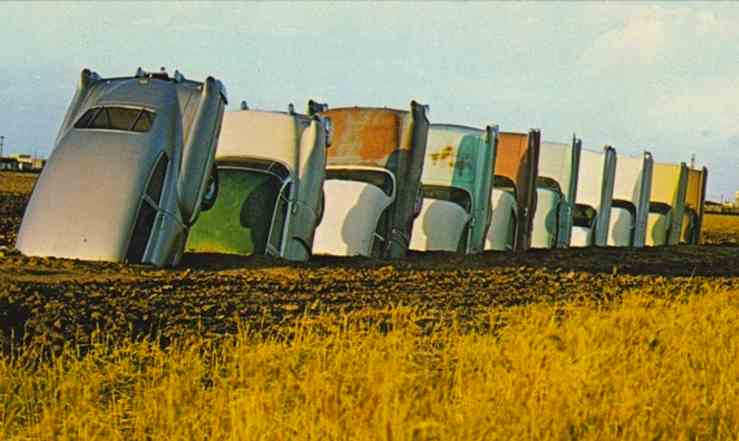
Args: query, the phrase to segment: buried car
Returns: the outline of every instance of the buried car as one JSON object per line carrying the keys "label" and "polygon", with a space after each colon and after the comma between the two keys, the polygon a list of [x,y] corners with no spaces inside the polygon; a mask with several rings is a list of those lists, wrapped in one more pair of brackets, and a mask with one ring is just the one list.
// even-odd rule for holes
{"label": "buried car", "polygon": [[616,150],[610,146],[605,146],[602,152],[597,152],[586,150],[581,151],[577,194],[570,246],[603,246],[607,244],[608,231],[615,176],[616,162]]}
{"label": "buried car", "polygon": [[656,163],[653,168],[651,192],[645,244],[650,246],[673,245],[679,243],[688,181],[688,169],[685,163],[676,164]]}
{"label": "buried car", "polygon": [[494,170],[494,185],[491,193],[492,211],[491,221],[486,236],[484,250],[527,250],[531,242],[531,231],[533,224],[533,215],[536,209],[536,193],[535,186],[537,175],[540,146],[540,130],[531,130],[527,133],[500,132],[498,138]]}
{"label": "buried car", "polygon": [[684,212],[682,221],[680,242],[690,244],[700,244],[705,198],[705,194],[708,172],[707,167],[701,169],[688,168],[688,173]]}
{"label": "buried car", "polygon": [[220,82],[209,76],[204,82],[187,80],[178,72],[171,78],[164,72],[148,73],[139,68],[135,76],[105,79],[86,69],[82,71],[80,82],[57,137],[55,147],[32,192],[19,232],[16,247],[27,255],[163,265],[177,264],[183,252],[189,228],[198,217],[210,175],[226,99],[225,90]]}
{"label": "buried car", "polygon": [[331,119],[334,132],[328,154],[324,186],[325,208],[322,221],[316,231],[313,247],[314,254],[359,255],[387,258],[404,257],[409,246],[414,217],[420,212],[422,197],[420,185],[429,126],[426,107],[413,101],[409,111],[384,108],[355,107],[326,110],[318,113]]}
{"label": "buried car", "polygon": [[651,190],[653,163],[652,156],[648,151],[639,156],[617,155],[614,188],[612,200],[607,243],[610,246],[622,246],[643,247],[645,243],[648,213]]}
{"label": "buried car", "polygon": [[424,251],[429,250],[456,251],[467,254],[478,253],[482,251],[491,216],[491,195],[498,128],[489,126],[485,130],[457,125],[433,124],[429,128],[426,153],[421,180],[423,195],[423,203],[420,213],[414,222],[410,248]]}
{"label": "buried car", "polygon": [[204,252],[247,255],[252,254],[263,254],[303,261],[310,257],[315,229],[320,220],[322,205],[322,187],[325,173],[326,151],[330,128],[327,118],[297,114],[292,109],[287,112],[272,112],[251,110],[242,102],[242,111],[226,112],[216,157],[218,193],[211,209],[203,212],[191,231],[186,248],[188,252]]}
{"label": "buried car", "polygon": [[538,165],[537,190],[537,204],[533,222],[532,241],[531,247],[542,248],[569,247],[577,187],[581,145],[581,140],[573,136],[571,144],[564,143],[542,142]]}

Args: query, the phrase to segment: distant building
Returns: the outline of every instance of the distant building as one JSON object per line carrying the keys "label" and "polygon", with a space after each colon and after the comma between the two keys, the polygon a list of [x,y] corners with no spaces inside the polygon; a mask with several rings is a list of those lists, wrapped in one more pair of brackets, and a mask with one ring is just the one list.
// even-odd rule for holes
{"label": "distant building", "polygon": [[739,192],[738,190],[735,194],[735,201],[734,206],[737,208],[739,208]]}
{"label": "distant building", "polygon": [[38,158],[33,157],[28,154],[18,154],[13,159],[17,160],[18,164],[18,171],[40,171],[45,164],[46,160]]}
{"label": "distant building", "polygon": [[10,157],[0,157],[0,171],[22,171],[39,172],[44,166],[47,160],[33,157],[31,155],[25,154],[21,154]]}
{"label": "distant building", "polygon": [[5,157],[0,157],[0,171],[19,171],[19,164],[17,160],[18,159]]}

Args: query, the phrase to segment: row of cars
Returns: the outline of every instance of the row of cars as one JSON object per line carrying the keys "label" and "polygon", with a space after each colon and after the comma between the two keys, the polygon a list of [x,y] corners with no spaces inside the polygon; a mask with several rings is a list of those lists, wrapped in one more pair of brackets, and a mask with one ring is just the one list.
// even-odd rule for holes
{"label": "row of cars", "polygon": [[133,77],[103,78],[86,69],[62,125],[54,149],[32,193],[15,245],[23,254],[175,266],[184,253],[265,254],[302,262],[314,254],[357,255],[396,259],[411,250],[440,250],[471,254],[489,250],[519,250],[575,246],[635,246],[699,242],[707,171],[690,169],[684,164],[656,164],[649,153],[635,157],[617,154],[613,146],[590,152],[576,136],[568,143],[543,142],[538,129],[523,133],[501,132],[496,125],[479,128],[428,122],[428,107],[413,101],[407,110],[360,107],[329,109],[328,105],[310,101],[305,114],[297,113],[291,104],[286,112],[252,110],[243,102],[239,111],[224,112],[227,101],[224,85],[211,77],[200,83],[178,73],[137,71]]}

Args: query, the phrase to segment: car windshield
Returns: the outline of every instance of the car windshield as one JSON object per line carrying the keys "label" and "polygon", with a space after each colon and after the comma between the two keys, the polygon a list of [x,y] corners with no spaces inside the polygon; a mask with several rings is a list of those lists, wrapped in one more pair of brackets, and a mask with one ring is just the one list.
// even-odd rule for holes
{"label": "car windshield", "polygon": [[95,107],[88,110],[83,114],[75,124],[74,127],[78,129],[99,129],[125,131],[142,133],[147,132],[151,129],[155,117],[155,113],[145,109],[124,107],[109,107]]}
{"label": "car windshield", "polygon": [[659,202],[650,202],[650,207],[649,211],[652,213],[666,214],[670,212],[671,208],[671,206],[667,204]]}
{"label": "car windshield", "polygon": [[580,227],[593,228],[594,222],[597,212],[594,208],[588,205],[582,204],[576,204],[573,215],[573,224]]}
{"label": "car windshield", "polygon": [[455,203],[463,208],[468,214],[471,210],[471,195],[465,190],[453,187],[436,186],[424,185],[422,188],[424,198],[443,200]]}
{"label": "car windshield", "polygon": [[371,184],[377,187],[389,196],[393,196],[393,181],[389,173],[381,171],[357,169],[328,169],[326,173],[325,179],[347,180],[363,182]]}
{"label": "car windshield", "polygon": [[283,182],[273,174],[255,170],[234,168],[218,168],[219,187],[217,198],[212,208],[201,213],[196,223],[192,228],[188,237],[187,252],[204,252],[248,255],[265,253],[277,201]]}

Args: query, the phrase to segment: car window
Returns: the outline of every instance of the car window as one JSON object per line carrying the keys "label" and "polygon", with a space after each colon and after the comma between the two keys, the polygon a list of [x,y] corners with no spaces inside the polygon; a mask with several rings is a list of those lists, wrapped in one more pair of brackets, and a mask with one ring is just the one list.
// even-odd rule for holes
{"label": "car window", "polygon": [[145,109],[123,107],[107,106],[105,107],[97,107],[89,109],[82,115],[74,126],[76,129],[101,129],[125,131],[138,132],[148,132],[151,128],[155,117],[155,113]]}
{"label": "car window", "polygon": [[255,170],[225,167],[218,166],[219,191],[211,210],[202,212],[188,235],[187,250],[191,252],[204,252],[238,254],[244,255],[265,253],[276,207],[283,184],[281,180],[274,175]]}
{"label": "car window", "polygon": [[650,207],[649,212],[654,213],[667,214],[671,210],[671,206],[667,204],[659,202],[650,202]]}
{"label": "car window", "polygon": [[159,204],[164,183],[164,179],[167,171],[168,159],[167,154],[161,156],[151,177],[147,189],[147,195],[157,204]]}
{"label": "car window", "polygon": [[148,132],[151,128],[153,121],[153,113],[146,111],[142,111],[139,116],[137,120],[133,126],[133,131],[138,132]]}
{"label": "car window", "polygon": [[131,130],[142,110],[139,109],[122,108],[114,107],[104,109],[108,112],[109,128],[115,130],[125,130],[123,131]]}
{"label": "car window", "polygon": [[597,212],[594,208],[588,205],[582,204],[576,204],[573,214],[573,224],[576,226],[590,228],[594,227],[594,222]]}
{"label": "car window", "polygon": [[455,203],[462,207],[466,212],[470,212],[472,204],[470,194],[465,190],[453,187],[436,186],[424,185],[422,188],[424,198],[443,200]]}
{"label": "car window", "polygon": [[368,183],[378,187],[389,196],[392,196],[393,192],[393,181],[390,175],[385,172],[372,170],[352,169],[331,169],[326,171],[325,179],[348,180]]}
{"label": "car window", "polygon": [[89,128],[102,129],[106,129],[109,125],[109,121],[107,109],[100,109],[96,116],[92,121]]}

